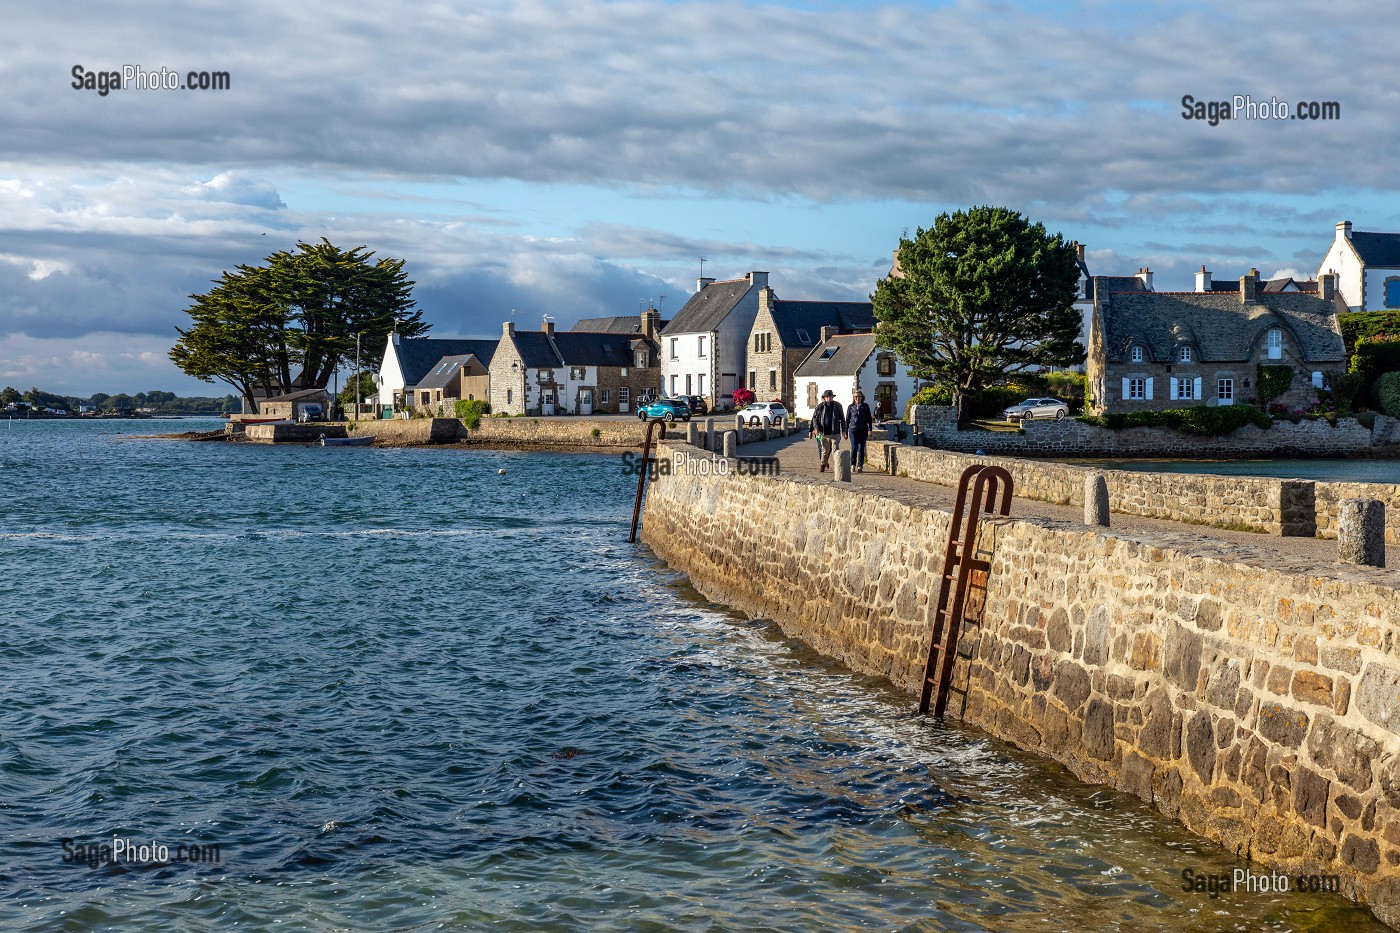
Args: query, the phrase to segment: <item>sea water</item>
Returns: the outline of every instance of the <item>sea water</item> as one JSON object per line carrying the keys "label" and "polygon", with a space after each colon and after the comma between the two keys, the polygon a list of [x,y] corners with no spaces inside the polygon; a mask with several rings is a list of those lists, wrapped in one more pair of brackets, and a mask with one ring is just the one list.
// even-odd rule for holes
{"label": "sea water", "polygon": [[814,655],[763,620],[748,620],[705,601],[643,547],[625,543],[634,481],[617,457],[488,452],[238,445],[131,439],[125,433],[215,425],[45,421],[0,426],[0,927],[36,929],[557,929],[1292,930],[1381,929],[1367,913],[1334,896],[1255,890],[1193,890],[1189,878],[1226,875],[1242,865],[1130,797],[1090,785],[973,730],[910,716],[911,698]]}

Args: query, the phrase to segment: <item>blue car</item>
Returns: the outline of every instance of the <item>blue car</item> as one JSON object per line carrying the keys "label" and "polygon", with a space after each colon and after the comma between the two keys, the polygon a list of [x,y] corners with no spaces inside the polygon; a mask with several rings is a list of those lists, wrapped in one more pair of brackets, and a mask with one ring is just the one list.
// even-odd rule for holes
{"label": "blue car", "polygon": [[692,415],[691,410],[683,399],[663,398],[651,402],[638,409],[638,416],[640,420],[657,419],[672,422],[678,419],[689,422]]}

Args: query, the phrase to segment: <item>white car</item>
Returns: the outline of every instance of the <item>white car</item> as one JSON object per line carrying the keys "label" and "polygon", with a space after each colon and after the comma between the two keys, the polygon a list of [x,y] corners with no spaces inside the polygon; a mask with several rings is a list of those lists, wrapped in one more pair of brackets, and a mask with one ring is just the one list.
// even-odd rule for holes
{"label": "white car", "polygon": [[1003,416],[1009,422],[1014,422],[1044,418],[1062,420],[1069,415],[1069,407],[1067,403],[1053,398],[1032,398],[1003,410]]}
{"label": "white car", "polygon": [[754,402],[738,413],[748,425],[755,427],[780,422],[786,422],[789,417],[789,413],[781,402],[775,401],[771,402]]}

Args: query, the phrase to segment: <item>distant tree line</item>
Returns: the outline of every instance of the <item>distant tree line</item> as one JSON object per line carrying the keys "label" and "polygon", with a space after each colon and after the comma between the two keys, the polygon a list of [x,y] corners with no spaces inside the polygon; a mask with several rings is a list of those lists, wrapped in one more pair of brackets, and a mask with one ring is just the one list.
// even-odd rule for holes
{"label": "distant tree line", "polygon": [[24,393],[11,386],[0,390],[0,408],[31,409],[48,409],[76,413],[84,405],[106,412],[147,409],[159,414],[223,414],[241,411],[241,401],[231,393],[220,397],[181,397],[172,392],[153,390],[132,395],[121,393],[114,395],[98,392],[87,397],[67,396],[44,391],[33,386]]}

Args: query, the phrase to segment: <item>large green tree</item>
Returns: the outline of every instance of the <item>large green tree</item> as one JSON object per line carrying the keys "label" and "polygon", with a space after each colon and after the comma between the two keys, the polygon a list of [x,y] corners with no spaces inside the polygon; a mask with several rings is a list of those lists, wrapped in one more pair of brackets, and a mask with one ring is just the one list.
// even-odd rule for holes
{"label": "large green tree", "polygon": [[871,297],[879,326],[876,342],[895,351],[914,375],[951,389],[961,422],[967,420],[970,399],[985,388],[1004,384],[1010,374],[1038,367],[1062,367],[1082,362],[1085,350],[1076,342],[1081,327],[1079,312],[1073,307],[1079,275],[1075,246],[1018,213],[1005,208],[982,206],[938,216],[931,227],[899,242],[897,269],[878,283]]}
{"label": "large green tree", "polygon": [[254,409],[257,397],[281,394],[307,388],[325,388],[336,368],[353,360],[358,333],[363,346],[380,347],[392,329],[407,337],[420,336],[429,330],[411,297],[412,284],[403,271],[404,260],[378,259],[365,246],[343,251],[323,238],[318,244],[298,243],[294,249],[272,253],[261,266],[241,265],[223,275],[208,293],[192,296],[190,328],[176,328],[180,336],[169,356],[186,373],[209,382],[220,380],[234,387]]}

